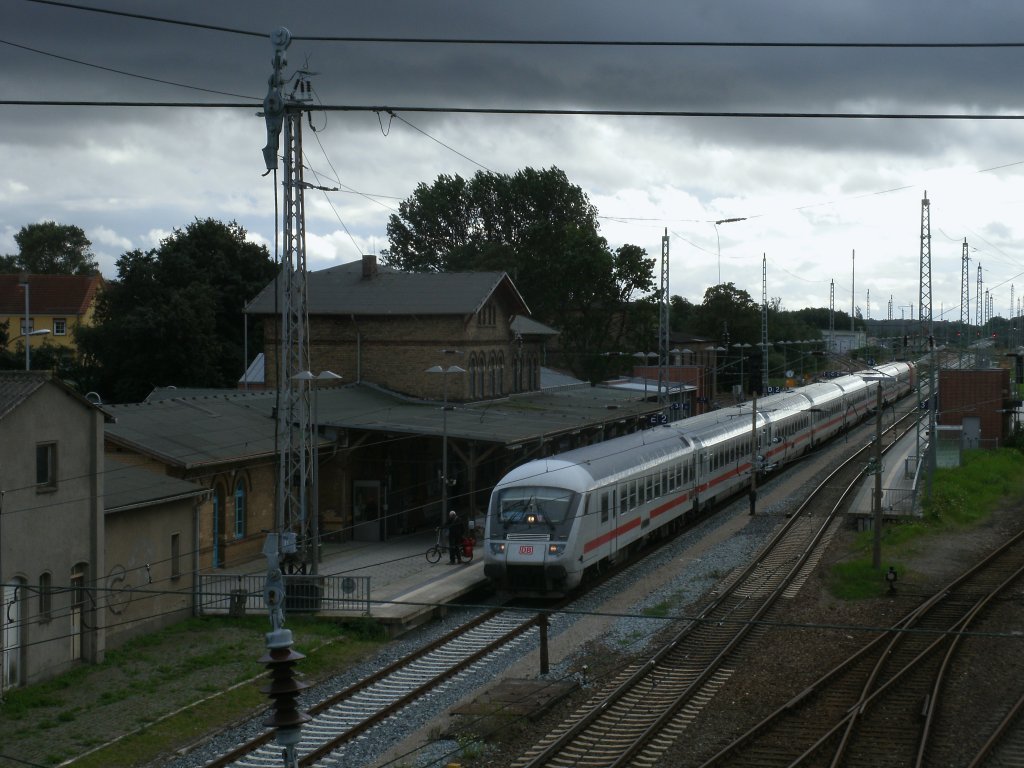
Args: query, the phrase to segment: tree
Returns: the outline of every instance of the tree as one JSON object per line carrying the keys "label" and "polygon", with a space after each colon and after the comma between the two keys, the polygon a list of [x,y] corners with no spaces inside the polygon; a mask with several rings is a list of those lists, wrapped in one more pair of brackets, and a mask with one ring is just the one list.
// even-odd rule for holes
{"label": "tree", "polygon": [[91,242],[79,226],[57,224],[52,221],[26,225],[14,236],[20,252],[16,257],[7,256],[0,259],[0,270],[7,272],[26,272],[33,274],[93,275],[99,273],[98,264],[91,251]]}
{"label": "tree", "polygon": [[[113,402],[136,402],[157,386],[234,387],[243,370],[243,307],[275,274],[276,269],[265,247],[246,241],[246,231],[235,222],[227,224],[211,219],[196,220],[183,230],[176,230],[155,249],[145,253],[136,249],[122,255],[117,262],[118,278],[108,283],[98,299],[93,327],[79,327],[76,338],[85,363],[83,389],[94,389]],[[251,348],[258,348],[259,339],[253,338]]]}
{"label": "tree", "polygon": [[439,176],[432,185],[418,184],[411,197],[399,204],[399,213],[391,216],[387,226],[390,248],[381,255],[385,264],[408,271],[458,271],[495,270],[508,272],[537,320],[560,328],[560,343],[572,369],[581,374],[594,369],[584,359],[611,348],[627,329],[631,303],[654,288],[653,259],[646,258],[646,251],[634,245],[623,246],[613,252],[599,232],[597,211],[581,188],[570,183],[563,171],[556,168],[540,170],[525,168],[512,176],[480,171],[469,180],[456,176]]}

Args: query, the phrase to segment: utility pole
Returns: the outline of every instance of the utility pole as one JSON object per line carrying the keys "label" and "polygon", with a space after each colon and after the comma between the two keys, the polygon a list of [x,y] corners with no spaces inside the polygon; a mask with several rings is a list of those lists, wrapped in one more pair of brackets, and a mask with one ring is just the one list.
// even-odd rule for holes
{"label": "utility pole", "polygon": [[752,422],[751,445],[751,481],[749,493],[749,514],[752,516],[756,514],[757,484],[756,480],[757,476],[758,464],[757,405],[757,393],[755,392],[752,397]]}
{"label": "utility pole", "polygon": [[881,565],[881,545],[883,521],[882,500],[882,427],[883,423],[882,408],[882,381],[876,381],[876,422],[874,456],[874,486],[872,507],[873,511],[873,567],[877,570]]}
{"label": "utility pole", "polygon": [[292,380],[294,376],[309,369],[309,356],[304,206],[304,191],[302,149],[302,116],[312,96],[306,73],[299,72],[290,94],[284,94],[286,51],[291,41],[290,32],[282,26],[270,36],[274,49],[273,70],[263,107],[268,139],[263,151],[267,173],[278,171],[278,153],[283,130],[284,150],[282,173],[283,211],[283,250],[276,287],[280,309],[280,333],[278,348],[277,406],[279,467],[275,524],[281,534],[280,555],[287,557],[298,551],[302,570],[312,558],[312,548],[310,502],[313,473],[313,438],[310,428],[310,389]]}

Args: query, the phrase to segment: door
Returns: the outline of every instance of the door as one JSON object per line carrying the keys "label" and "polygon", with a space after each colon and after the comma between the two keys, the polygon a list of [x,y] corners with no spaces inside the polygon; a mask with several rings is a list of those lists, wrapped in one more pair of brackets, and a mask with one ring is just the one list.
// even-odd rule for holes
{"label": "door", "polygon": [[382,541],[381,526],[380,481],[355,481],[353,489],[353,538],[357,541]]}
{"label": "door", "polygon": [[0,678],[0,691],[16,687],[22,684],[21,668],[22,642],[21,608],[24,582],[16,578],[12,583],[4,584],[0,590],[2,601],[0,608],[0,622],[2,641],[2,675]]}
{"label": "door", "polygon": [[978,449],[980,445],[981,434],[980,421],[980,417],[964,417],[962,420],[962,445],[965,450]]}

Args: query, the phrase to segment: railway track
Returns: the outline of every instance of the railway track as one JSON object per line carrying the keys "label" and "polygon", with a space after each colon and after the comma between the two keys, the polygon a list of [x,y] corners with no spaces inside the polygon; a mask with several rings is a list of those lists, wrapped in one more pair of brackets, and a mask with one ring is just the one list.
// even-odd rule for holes
{"label": "railway track", "polygon": [[[957,697],[977,695],[979,674],[1007,683],[999,671],[1009,655],[993,651],[997,639],[985,630],[985,621],[1014,625],[1020,611],[1005,596],[1017,597],[1024,575],[1024,536],[1023,532],[879,635],[707,761],[701,767],[833,765],[856,766],[899,765],[921,767],[933,765],[1021,765],[1019,714],[1024,698],[1006,702],[999,701],[1020,693],[1020,681],[1001,692],[986,691],[982,700],[956,701]],[[1005,714],[998,732],[995,725],[980,735],[976,728],[987,716],[986,709]],[[976,716],[969,723],[951,721],[974,708]],[[998,762],[988,756],[998,752],[1003,756]],[[983,739],[989,733],[998,733],[1000,738]],[[1010,644],[1016,653],[1020,641]]]}
{"label": "railway track", "polygon": [[[795,593],[813,569],[838,524],[838,518],[862,476],[867,447],[848,459],[816,488],[767,545],[757,559],[722,587],[720,595],[648,660],[625,670],[596,697],[514,763],[515,768],[539,768],[543,766],[655,766],[731,674],[741,652],[761,634],[760,623],[780,599]],[[830,510],[827,514],[812,514],[822,508]]]}
{"label": "railway track", "polygon": [[[512,611],[492,610],[485,613],[373,675],[317,704],[309,710],[312,720],[303,726],[297,751],[300,767],[343,765],[345,745],[414,701],[445,685],[457,685],[460,678],[484,659],[503,652],[510,652],[537,634],[537,618]],[[269,731],[208,762],[206,768],[264,768],[281,764],[281,749],[275,742],[275,732]]]}

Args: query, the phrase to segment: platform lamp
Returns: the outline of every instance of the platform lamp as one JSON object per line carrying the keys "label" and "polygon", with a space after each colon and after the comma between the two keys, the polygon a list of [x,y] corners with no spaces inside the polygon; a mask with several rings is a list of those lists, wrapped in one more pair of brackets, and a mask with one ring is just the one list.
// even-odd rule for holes
{"label": "platform lamp", "polygon": [[[462,367],[455,365],[444,366],[436,365],[426,369],[426,373],[438,374],[442,375],[443,404],[442,411],[442,472],[441,511],[440,517],[442,526],[446,524],[448,509],[448,489],[449,485],[448,468],[447,427],[447,412],[449,408],[447,400],[447,386],[448,374],[459,374],[467,372]],[[441,354],[450,355],[462,355],[460,350],[444,349]]]}

